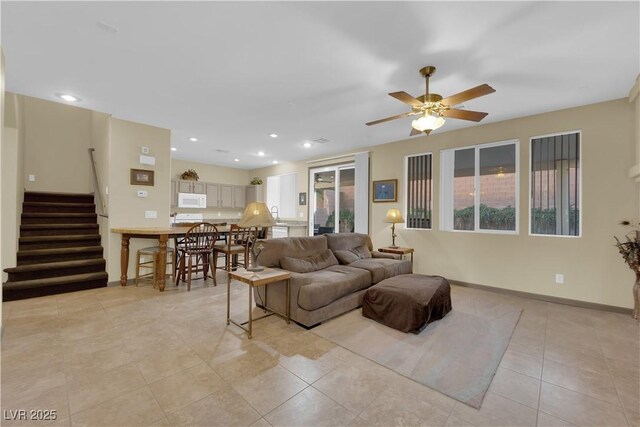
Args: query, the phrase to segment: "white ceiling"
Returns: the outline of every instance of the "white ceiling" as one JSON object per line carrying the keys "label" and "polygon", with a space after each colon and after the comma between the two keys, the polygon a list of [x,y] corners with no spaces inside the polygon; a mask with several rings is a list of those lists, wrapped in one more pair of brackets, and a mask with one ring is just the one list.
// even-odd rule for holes
{"label": "white ceiling", "polygon": [[[59,102],[55,93],[70,93],[82,99],[77,105],[126,119],[171,129],[175,158],[245,168],[268,166],[273,161],[295,161],[408,138],[410,118],[369,127],[363,123],[410,110],[407,106],[388,96],[388,92],[404,90],[417,97],[424,92],[424,82],[417,70],[426,65],[434,65],[439,69],[431,81],[431,91],[447,96],[483,83],[491,84],[498,92],[466,103],[466,109],[490,112],[484,123],[625,97],[640,71],[639,2],[154,2],[1,2],[2,41],[6,62],[6,90]],[[450,119],[437,133],[474,125],[476,123]],[[303,142],[326,137],[330,142],[303,149]],[[193,135],[199,142],[188,142]]]}

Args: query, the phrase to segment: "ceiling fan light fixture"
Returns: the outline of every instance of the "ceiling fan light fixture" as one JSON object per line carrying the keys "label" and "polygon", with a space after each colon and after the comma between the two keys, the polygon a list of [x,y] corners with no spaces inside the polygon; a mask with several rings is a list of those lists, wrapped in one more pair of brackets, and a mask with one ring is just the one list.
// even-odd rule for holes
{"label": "ceiling fan light fixture", "polygon": [[412,127],[419,131],[434,130],[440,128],[445,123],[445,119],[441,116],[437,116],[426,113],[424,115],[412,121]]}

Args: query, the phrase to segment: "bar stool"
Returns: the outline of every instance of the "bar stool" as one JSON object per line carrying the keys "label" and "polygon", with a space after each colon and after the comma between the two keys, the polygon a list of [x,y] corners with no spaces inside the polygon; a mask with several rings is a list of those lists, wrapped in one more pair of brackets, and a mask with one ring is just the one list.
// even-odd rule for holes
{"label": "bar stool", "polygon": [[[152,276],[153,280],[153,286],[155,289],[156,275],[156,262],[159,251],[159,246],[155,246],[151,247],[143,248],[137,251],[135,285],[138,286],[139,279]],[[166,249],[167,259],[166,265],[171,267],[169,276],[175,277],[175,272],[173,267],[175,262],[174,249],[168,245]],[[140,275],[140,269],[151,269],[153,272]],[[143,261],[142,257],[148,257],[152,257],[150,261]]]}

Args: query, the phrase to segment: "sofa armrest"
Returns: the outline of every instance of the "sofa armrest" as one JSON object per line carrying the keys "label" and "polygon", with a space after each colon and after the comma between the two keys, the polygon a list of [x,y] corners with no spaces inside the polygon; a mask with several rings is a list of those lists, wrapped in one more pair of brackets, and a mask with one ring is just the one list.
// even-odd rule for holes
{"label": "sofa armrest", "polygon": [[377,251],[372,251],[371,253],[373,258],[384,258],[400,260],[402,259],[402,255],[388,253],[384,253]]}

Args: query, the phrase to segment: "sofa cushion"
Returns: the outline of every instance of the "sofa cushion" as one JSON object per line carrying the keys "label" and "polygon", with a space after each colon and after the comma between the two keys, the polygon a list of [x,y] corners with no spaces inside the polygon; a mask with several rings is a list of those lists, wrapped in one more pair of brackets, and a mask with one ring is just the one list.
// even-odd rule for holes
{"label": "sofa cushion", "polygon": [[321,270],[338,264],[338,261],[330,249],[327,249],[319,254],[303,258],[283,257],[280,262],[282,268],[291,271],[299,273],[306,273]]}
{"label": "sofa cushion", "polygon": [[333,252],[340,263],[340,264],[347,265],[351,264],[351,263],[360,259],[360,257],[353,252],[348,250],[337,250]]}
{"label": "sofa cushion", "polygon": [[328,247],[335,252],[337,250],[351,250],[360,246],[366,246],[370,250],[374,249],[370,238],[367,234],[357,233],[335,233],[333,234],[327,234],[323,235],[327,238]]}
{"label": "sofa cushion", "polygon": [[399,260],[384,258],[372,258],[368,259],[362,259],[352,262],[349,266],[363,269],[370,272],[372,283],[376,284],[385,279],[402,274],[408,274],[412,273],[412,263],[408,260]]}
{"label": "sofa cushion", "polygon": [[341,264],[348,265],[357,260],[362,259],[367,259],[372,257],[372,253],[366,245],[361,245],[349,250],[335,250],[334,252],[336,257],[340,262]]}
{"label": "sofa cushion", "polygon": [[327,241],[325,236],[314,236],[312,237],[301,237],[281,238],[262,240],[263,248],[258,259],[259,264],[266,267],[273,267],[277,268],[281,267],[280,260],[285,257],[293,257],[302,258],[319,254],[328,248]]}
{"label": "sofa cushion", "polygon": [[[368,271],[362,269],[339,265],[335,265],[318,271],[292,276],[292,289],[300,285],[297,299],[299,307],[309,311],[314,310],[327,305],[344,296],[368,287],[371,285],[371,276]],[[295,299],[295,294],[291,296]]]}

